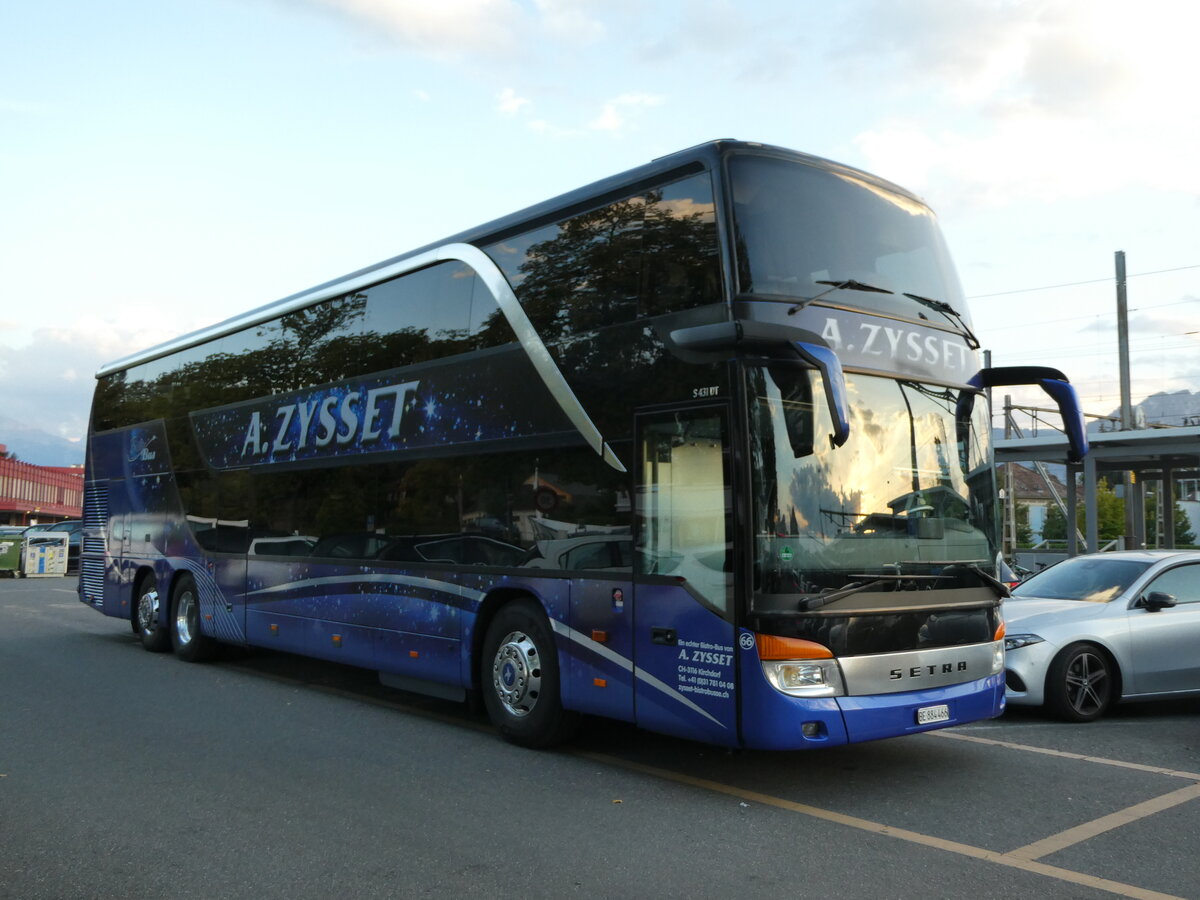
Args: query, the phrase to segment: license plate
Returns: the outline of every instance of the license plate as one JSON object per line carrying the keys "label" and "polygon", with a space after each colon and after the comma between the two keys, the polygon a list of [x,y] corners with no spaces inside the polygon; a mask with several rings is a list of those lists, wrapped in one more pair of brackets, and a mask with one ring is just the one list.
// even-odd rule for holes
{"label": "license plate", "polygon": [[941,705],[919,708],[916,710],[916,720],[918,725],[949,721],[950,717],[948,704]]}

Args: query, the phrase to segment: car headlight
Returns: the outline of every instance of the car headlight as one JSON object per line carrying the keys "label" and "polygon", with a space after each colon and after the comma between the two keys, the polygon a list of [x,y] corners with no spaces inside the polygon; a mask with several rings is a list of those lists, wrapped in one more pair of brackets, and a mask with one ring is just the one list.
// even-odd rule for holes
{"label": "car headlight", "polygon": [[1012,634],[1006,636],[1004,640],[1005,650],[1010,651],[1023,647],[1038,643],[1043,642],[1043,638],[1035,634]]}
{"label": "car headlight", "polygon": [[784,693],[800,697],[830,697],[843,695],[845,691],[840,669],[836,661],[831,659],[820,660],[762,660],[765,675],[774,687]]}

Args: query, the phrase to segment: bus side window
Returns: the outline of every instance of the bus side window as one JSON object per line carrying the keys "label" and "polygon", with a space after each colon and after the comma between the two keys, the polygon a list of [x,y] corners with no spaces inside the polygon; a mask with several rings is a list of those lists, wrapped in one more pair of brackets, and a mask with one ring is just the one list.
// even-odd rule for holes
{"label": "bus side window", "polygon": [[375,285],[367,290],[361,354],[368,360],[358,367],[362,371],[379,371],[426,360],[456,355],[469,349],[469,329],[478,278],[468,266],[459,262],[446,262]]}
{"label": "bus side window", "polygon": [[645,317],[716,303],[720,300],[720,274],[713,194],[710,175],[703,173],[667,185],[648,195],[645,216],[639,301],[639,315]]}

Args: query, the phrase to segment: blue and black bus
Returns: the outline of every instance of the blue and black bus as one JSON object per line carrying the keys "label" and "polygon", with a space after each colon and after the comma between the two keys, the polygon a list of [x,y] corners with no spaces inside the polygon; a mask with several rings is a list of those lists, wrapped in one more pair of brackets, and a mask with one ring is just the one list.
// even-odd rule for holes
{"label": "blue and black bus", "polygon": [[1050,369],[983,370],[956,275],[930,209],[904,189],[842,164],[759,144],[721,140],[684,151],[107,365],[99,370],[88,441],[80,600],[110,616],[128,619],[144,647],[199,662],[225,644],[271,648],[377,670],[385,684],[447,698],[479,697],[504,738],[543,747],[563,739],[583,713],[628,721],[651,730],[726,746],[790,749],[872,740],[991,717],[1003,711],[1001,594],[996,577],[998,516],[986,402],[975,402],[989,384],[1037,381],[1061,403],[1081,453],[1078,406],[1063,375]]}

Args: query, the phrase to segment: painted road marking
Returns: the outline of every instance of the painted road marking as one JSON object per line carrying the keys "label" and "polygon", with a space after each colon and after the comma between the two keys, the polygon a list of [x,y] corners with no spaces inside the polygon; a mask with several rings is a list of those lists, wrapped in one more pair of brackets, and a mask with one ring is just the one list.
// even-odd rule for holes
{"label": "painted road marking", "polygon": [[1200,783],[1189,786],[1135,805],[1111,814],[1064,831],[1010,852],[1010,856],[1031,860],[1041,858],[1119,827],[1200,797]]}
{"label": "painted road marking", "polygon": [[639,772],[661,779],[687,785],[858,829],[870,833],[894,838],[976,859],[1139,900],[1184,900],[1177,897],[1041,863],[1034,860],[988,850],[862,819],[705,779],[600,754],[576,751],[572,755],[613,766]]}
{"label": "painted road marking", "polygon": [[1200,774],[1075,753],[979,737],[948,731],[927,732],[928,736],[957,740],[994,746],[1104,765],[1195,781],[1200,781]]}

